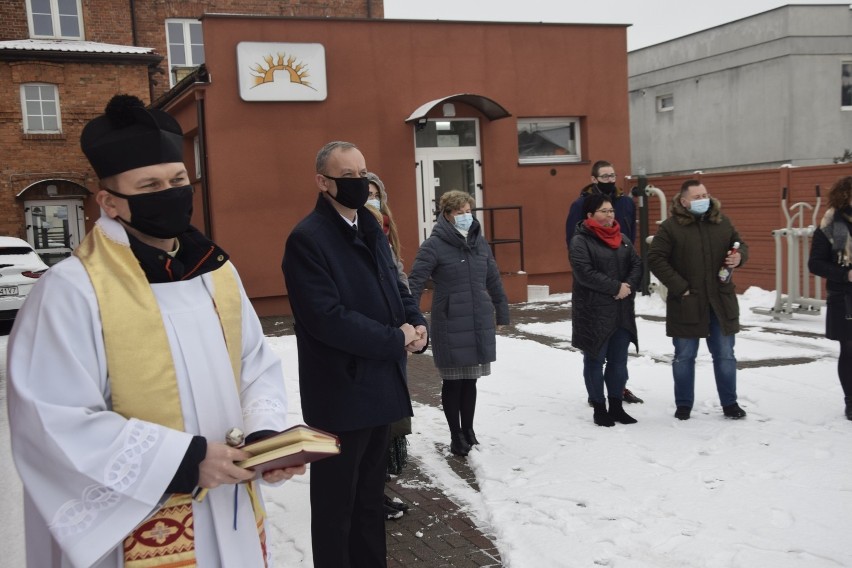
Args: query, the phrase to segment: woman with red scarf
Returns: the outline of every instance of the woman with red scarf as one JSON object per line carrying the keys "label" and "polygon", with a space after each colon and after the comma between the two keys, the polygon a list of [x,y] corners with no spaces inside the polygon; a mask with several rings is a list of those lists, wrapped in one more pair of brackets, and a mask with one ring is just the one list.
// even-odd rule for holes
{"label": "woman with red scarf", "polygon": [[[634,292],[641,283],[641,261],[629,239],[621,233],[610,198],[599,193],[586,196],[583,206],[584,220],[578,223],[570,244],[570,258],[573,274],[572,319],[572,345],[584,352],[584,377],[589,399],[594,409],[593,421],[600,426],[613,426],[617,422],[625,424],[637,422],[623,410],[623,393],[627,378],[627,359],[630,342],[639,348],[634,309]],[[609,399],[609,411],[607,408],[604,385]]]}

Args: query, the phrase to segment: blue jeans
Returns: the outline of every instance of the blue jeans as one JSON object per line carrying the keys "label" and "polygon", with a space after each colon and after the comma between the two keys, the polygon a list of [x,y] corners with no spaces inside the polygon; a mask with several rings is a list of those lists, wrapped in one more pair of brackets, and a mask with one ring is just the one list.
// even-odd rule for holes
{"label": "blue jeans", "polygon": [[[630,335],[628,331],[619,327],[604,344],[597,356],[584,351],[584,368],[583,372],[589,400],[594,403],[605,403],[604,383],[609,397],[621,400],[627,379],[627,366],[628,350],[630,343]],[[604,372],[604,364],[607,364]]]}
{"label": "blue jeans", "polygon": [[[712,356],[716,384],[721,406],[727,406],[737,402],[736,385],[736,359],[734,354],[735,334],[727,336],[723,335],[720,324],[717,317],[711,307],[710,312],[710,332],[705,341]],[[699,338],[673,338],[675,352],[672,366],[674,381],[674,391],[676,405],[692,408],[694,401],[695,361],[699,344]]]}

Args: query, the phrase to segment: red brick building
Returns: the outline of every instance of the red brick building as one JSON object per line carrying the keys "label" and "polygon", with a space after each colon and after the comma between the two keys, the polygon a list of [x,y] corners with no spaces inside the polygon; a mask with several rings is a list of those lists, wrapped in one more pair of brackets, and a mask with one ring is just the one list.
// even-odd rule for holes
{"label": "red brick building", "polygon": [[[549,284],[552,291],[567,291],[571,283],[563,232],[566,209],[589,179],[591,162],[607,158],[625,175],[630,159],[628,128],[626,26],[406,21],[384,21],[382,1],[279,1],[77,0],[74,14],[59,13],[76,3],[51,0],[0,1],[0,233],[27,238],[48,261],[68,255],[100,213],[92,195],[97,181],[79,149],[79,130],[116,93],[132,93],[179,118],[186,135],[187,162],[197,190],[195,223],[230,252],[260,313],[289,312],[280,267],[283,244],[291,227],[311,209],[317,192],[312,180],[316,150],[330,139],[348,139],[362,147],[370,168],[385,180],[401,235],[404,259],[410,263],[434,220],[434,203],[447,189],[465,189],[473,195],[514,301],[526,299],[526,284]],[[216,13],[255,13],[251,16],[224,16]]]}
{"label": "red brick building", "polygon": [[204,61],[203,36],[199,19],[204,12],[215,11],[294,16],[383,17],[383,0],[133,0],[127,3],[110,0],[0,0],[0,234],[26,238],[50,264],[69,254],[100,213],[90,194],[96,190],[96,180],[79,148],[79,134],[85,122],[102,112],[108,99],[115,93],[131,93],[148,102],[168,91],[174,82]]}

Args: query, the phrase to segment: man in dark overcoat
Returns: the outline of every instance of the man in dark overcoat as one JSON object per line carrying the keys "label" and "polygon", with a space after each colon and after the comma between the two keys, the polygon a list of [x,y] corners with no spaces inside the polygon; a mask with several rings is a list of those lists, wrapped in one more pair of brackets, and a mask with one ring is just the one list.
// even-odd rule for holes
{"label": "man in dark overcoat", "polygon": [[700,338],[705,338],[712,357],[717,389],[724,416],[737,419],[747,416],[737,403],[736,380],[735,335],[739,330],[739,309],[735,286],[731,278],[720,280],[720,269],[734,270],[748,259],[748,249],[728,217],[721,212],[720,202],[709,195],[704,185],[699,180],[686,180],[673,200],[669,217],[660,226],[651,243],[648,256],[649,268],[667,289],[666,332],[673,340],[674,348],[673,371],[676,408],[675,418],[689,420],[694,401],[695,362]]}
{"label": "man in dark overcoat", "polygon": [[425,351],[427,340],[426,321],[405,285],[400,282],[391,249],[379,223],[365,207],[369,190],[364,155],[349,142],[330,142],[317,154],[315,182],[320,192],[314,210],[295,227],[287,240],[282,267],[295,323],[298,351],[301,400],[304,419],[308,424],[339,436],[342,454],[313,463],[310,469],[313,561],[315,568],[386,567],[386,549],[383,502],[389,424],[413,414],[407,386],[406,361],[408,353]]}

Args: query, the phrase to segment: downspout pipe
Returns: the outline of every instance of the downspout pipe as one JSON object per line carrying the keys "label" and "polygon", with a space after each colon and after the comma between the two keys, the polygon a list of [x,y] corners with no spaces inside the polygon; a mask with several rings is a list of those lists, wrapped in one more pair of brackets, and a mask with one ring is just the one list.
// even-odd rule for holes
{"label": "downspout pipe", "polygon": [[129,0],[129,5],[131,22],[132,42],[132,46],[138,46],[137,27],[136,23],[135,10],[135,0]]}
{"label": "downspout pipe", "polygon": [[203,91],[196,94],[196,103],[199,145],[199,156],[200,167],[202,203],[202,214],[204,226],[204,235],[213,241],[212,218],[209,205],[209,187],[208,164],[206,145],[205,102]]}

